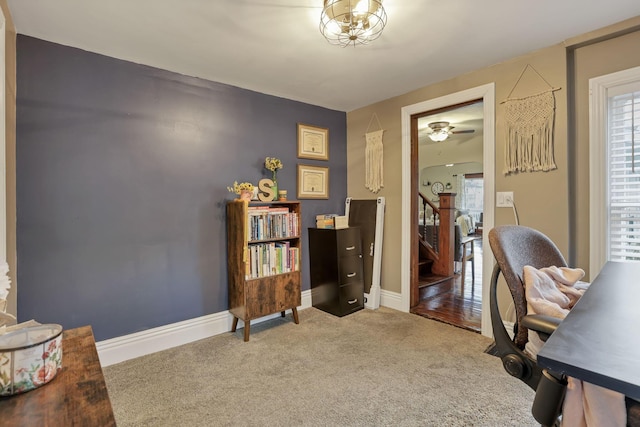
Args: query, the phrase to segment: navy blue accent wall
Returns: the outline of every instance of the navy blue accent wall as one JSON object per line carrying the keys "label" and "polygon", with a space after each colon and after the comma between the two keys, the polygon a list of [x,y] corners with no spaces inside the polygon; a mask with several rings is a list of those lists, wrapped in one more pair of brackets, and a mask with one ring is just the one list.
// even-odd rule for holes
{"label": "navy blue accent wall", "polygon": [[[343,212],[346,193],[346,113],[315,106],[153,68],[19,35],[17,41],[17,199],[18,313],[20,321],[31,319],[62,324],[65,329],[90,324],[98,341],[228,309],[227,296],[225,202],[233,197],[225,188],[235,180],[255,182],[269,175],[262,165],[266,156],[281,158],[285,167],[278,173],[279,187],[295,199],[297,163],[330,167],[330,200],[303,200],[303,227],[312,226],[317,213]],[[297,159],[297,122],[329,128],[330,158],[328,162]],[[303,245],[303,290],[309,289],[309,264],[305,229]]]}

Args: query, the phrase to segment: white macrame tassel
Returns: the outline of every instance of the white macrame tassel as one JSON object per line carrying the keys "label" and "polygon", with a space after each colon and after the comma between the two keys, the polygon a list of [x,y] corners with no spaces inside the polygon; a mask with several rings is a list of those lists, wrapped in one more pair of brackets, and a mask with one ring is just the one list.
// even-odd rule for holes
{"label": "white macrame tassel", "polygon": [[366,139],[365,162],[365,187],[374,193],[377,193],[383,186],[383,147],[382,140],[384,130],[377,131],[371,132],[365,134]]}
{"label": "white macrame tassel", "polygon": [[524,98],[507,100],[506,105],[507,139],[505,147],[505,174],[517,172],[546,171],[557,169],[554,158],[554,146],[553,135],[555,115],[555,101],[553,89],[542,93]]}

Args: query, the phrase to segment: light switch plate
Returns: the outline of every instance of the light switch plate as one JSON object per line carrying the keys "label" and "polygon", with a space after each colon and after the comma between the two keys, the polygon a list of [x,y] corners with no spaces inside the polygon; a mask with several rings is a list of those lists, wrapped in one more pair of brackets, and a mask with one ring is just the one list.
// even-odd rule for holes
{"label": "light switch plate", "polygon": [[513,207],[513,201],[514,199],[513,192],[497,192],[496,195],[496,207]]}

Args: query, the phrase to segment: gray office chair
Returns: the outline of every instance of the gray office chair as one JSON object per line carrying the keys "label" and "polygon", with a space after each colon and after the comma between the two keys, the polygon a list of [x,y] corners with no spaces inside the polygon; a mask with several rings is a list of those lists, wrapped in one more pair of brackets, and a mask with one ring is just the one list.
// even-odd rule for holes
{"label": "gray office chair", "polygon": [[[534,330],[544,342],[553,332],[561,320],[552,317],[539,315],[528,315],[523,276],[524,266],[529,265],[535,268],[541,268],[551,266],[566,267],[567,263],[555,244],[541,232],[527,227],[507,225],[494,227],[489,233],[489,242],[497,263],[494,268],[490,285],[490,312],[495,343],[489,352],[501,358],[505,369],[509,374],[523,381],[536,392],[532,410],[534,418],[544,426],[557,424],[566,390],[566,378],[562,375],[542,369],[531,356],[523,350],[528,340],[528,330]],[[509,336],[499,312],[497,297],[497,286],[500,273],[504,277],[512,297],[516,315],[513,339]],[[640,426],[640,403],[627,398],[627,414],[629,426]]]}

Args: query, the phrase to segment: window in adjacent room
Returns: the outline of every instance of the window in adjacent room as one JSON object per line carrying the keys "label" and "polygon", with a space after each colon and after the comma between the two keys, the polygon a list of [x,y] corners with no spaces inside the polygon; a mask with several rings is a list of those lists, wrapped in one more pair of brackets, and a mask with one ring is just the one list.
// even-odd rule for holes
{"label": "window in adjacent room", "polygon": [[481,221],[481,216],[483,211],[484,189],[484,182],[483,173],[477,173],[475,174],[467,174],[464,176],[465,180],[464,191],[463,198],[464,196],[464,205],[469,214],[474,218],[474,222]]}

